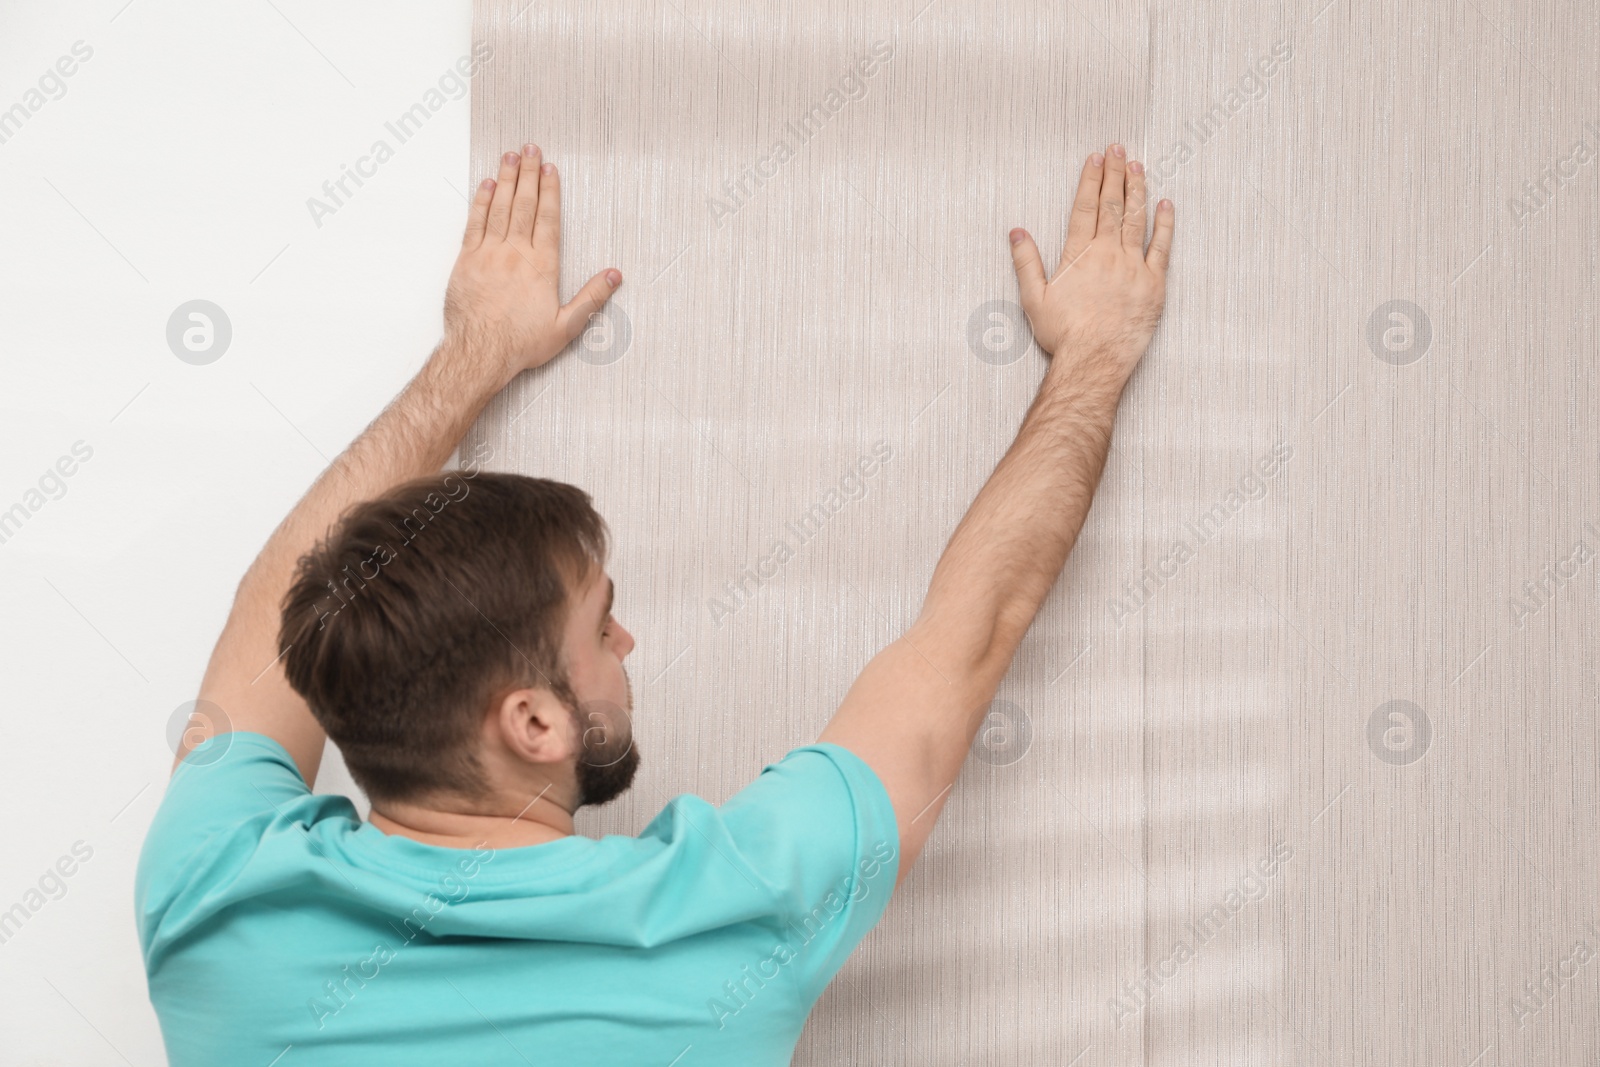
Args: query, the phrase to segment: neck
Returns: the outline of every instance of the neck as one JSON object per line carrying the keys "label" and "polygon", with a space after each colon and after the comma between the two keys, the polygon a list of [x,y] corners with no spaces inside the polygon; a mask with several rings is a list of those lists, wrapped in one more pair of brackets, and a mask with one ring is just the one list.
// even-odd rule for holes
{"label": "neck", "polygon": [[368,821],[386,834],[405,837],[430,845],[453,848],[513,848],[546,843],[574,835],[572,815],[549,796],[548,790],[520,804],[502,801],[491,806],[486,814],[478,804],[470,811],[465,804],[392,802],[373,805]]}

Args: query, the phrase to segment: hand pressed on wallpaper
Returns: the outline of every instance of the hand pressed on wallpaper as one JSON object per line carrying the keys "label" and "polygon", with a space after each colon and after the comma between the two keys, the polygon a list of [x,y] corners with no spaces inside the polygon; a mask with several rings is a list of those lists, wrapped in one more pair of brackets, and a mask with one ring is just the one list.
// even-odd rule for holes
{"label": "hand pressed on wallpaper", "polygon": [[1119,387],[1132,372],[1146,348],[1163,309],[1167,269],[1174,227],[1172,202],[1162,199],[1156,211],[1153,236],[1146,251],[1147,202],[1144,169],[1138,161],[1126,162],[1123,146],[1112,144],[1104,155],[1095,152],[1084,164],[1069,221],[1067,239],[1056,274],[1047,281],[1037,246],[1022,228],[1011,230],[1012,252],[1021,290],[1021,301],[1039,346],[1057,361],[1072,360],[1072,367],[1113,376]]}
{"label": "hand pressed on wallpaper", "polygon": [[450,277],[445,300],[445,334],[454,347],[495,363],[504,385],[522,371],[544,365],[584,330],[591,315],[601,309],[622,280],[621,272],[611,267],[593,276],[570,302],[561,305],[558,290],[560,259],[560,184],[554,163],[542,162],[538,146],[525,144],[521,156],[509,151],[502,158],[498,179],[484,179],[473,200],[461,250]]}

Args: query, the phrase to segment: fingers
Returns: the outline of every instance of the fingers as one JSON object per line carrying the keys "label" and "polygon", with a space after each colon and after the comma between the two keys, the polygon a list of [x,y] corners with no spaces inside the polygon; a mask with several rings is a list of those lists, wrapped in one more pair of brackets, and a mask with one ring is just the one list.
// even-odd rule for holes
{"label": "fingers", "polygon": [[540,194],[539,170],[541,161],[541,154],[537,145],[524,144],[520,158],[515,190],[512,198],[508,237],[524,244],[531,242]]}
{"label": "fingers", "polygon": [[463,249],[477,248],[483,239],[492,195],[496,187],[494,180],[485,178],[480,184],[470,205],[468,219],[463,240]]}
{"label": "fingers", "polygon": [[1174,206],[1171,201],[1163,199],[1157,206],[1153,235],[1146,258],[1147,265],[1161,277],[1165,278],[1169,261],[1174,229]]}
{"label": "fingers", "polygon": [[490,205],[486,230],[486,240],[505,239],[508,232],[511,210],[521,158],[516,153],[506,152],[502,158],[496,187]]}
{"label": "fingers", "polygon": [[556,317],[557,328],[568,343],[577,336],[587,327],[590,316],[601,309],[622,280],[620,272],[612,268],[601,272],[590,279],[574,298],[561,308]]}
{"label": "fingers", "polygon": [[1121,241],[1124,248],[1136,253],[1143,254],[1147,220],[1146,211],[1147,195],[1144,168],[1141,162],[1133,161],[1128,164],[1126,203],[1121,234]]}
{"label": "fingers", "polygon": [[1118,241],[1124,211],[1125,177],[1126,164],[1124,147],[1119,144],[1112,144],[1106,154],[1105,171],[1099,194],[1099,210],[1096,237],[1109,237]]}
{"label": "fingers", "polygon": [[1023,228],[1012,229],[1010,235],[1012,254],[1024,310],[1029,312],[1038,306],[1038,302],[1043,296],[1046,280],[1039,252],[1031,236]]}
{"label": "fingers", "polygon": [[1087,248],[1094,237],[1099,211],[1099,198],[1104,166],[1104,156],[1095,152],[1085,161],[1069,219],[1066,241],[1057,273],[1066,268]]}
{"label": "fingers", "polygon": [[533,261],[537,268],[552,278],[559,275],[560,227],[561,209],[559,175],[554,164],[545,163],[538,177],[539,187],[537,213],[532,232]]}

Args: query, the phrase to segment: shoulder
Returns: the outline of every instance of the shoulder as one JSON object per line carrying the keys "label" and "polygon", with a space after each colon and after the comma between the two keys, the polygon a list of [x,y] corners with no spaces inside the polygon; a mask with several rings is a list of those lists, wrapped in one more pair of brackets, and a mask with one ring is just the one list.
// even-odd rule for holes
{"label": "shoulder", "polygon": [[266,735],[246,731],[213,736],[189,752],[173,773],[141,849],[135,879],[135,896],[141,942],[148,956],[157,931],[202,918],[197,909],[202,901],[209,910],[225,905],[234,898],[247,870],[269,864],[280,866],[312,851],[314,837],[334,829],[360,826],[354,805],[342,795],[313,795],[284,746]]}
{"label": "shoulder", "polygon": [[881,852],[898,853],[898,832],[893,806],[883,781],[868,763],[849,749],[836,743],[820,742],[794,748],[779,760],[764,767],[754,782],[726,801],[721,810],[731,818],[759,823],[774,820],[825,829],[846,825],[883,839]]}
{"label": "shoulder", "polygon": [[703,816],[707,828],[714,828],[728,857],[754,873],[779,897],[784,912],[808,911],[830,893],[864,892],[857,882],[884,883],[878,895],[886,896],[896,878],[900,837],[894,808],[882,781],[864,759],[832,742],[803,745],[764,767],[756,779],[717,808],[696,797],[684,814]]}

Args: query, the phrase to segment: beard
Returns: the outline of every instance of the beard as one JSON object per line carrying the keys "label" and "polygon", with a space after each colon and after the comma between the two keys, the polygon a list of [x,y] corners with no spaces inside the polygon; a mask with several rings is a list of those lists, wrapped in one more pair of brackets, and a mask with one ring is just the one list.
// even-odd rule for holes
{"label": "beard", "polygon": [[[583,702],[572,712],[582,739],[582,751],[574,766],[579,793],[577,807],[602,806],[630,789],[640,763],[640,756],[632,738],[631,715],[633,703],[631,683],[623,671],[627,686],[627,708],[620,708],[605,700]],[[612,728],[596,728],[597,719],[603,719]]]}

